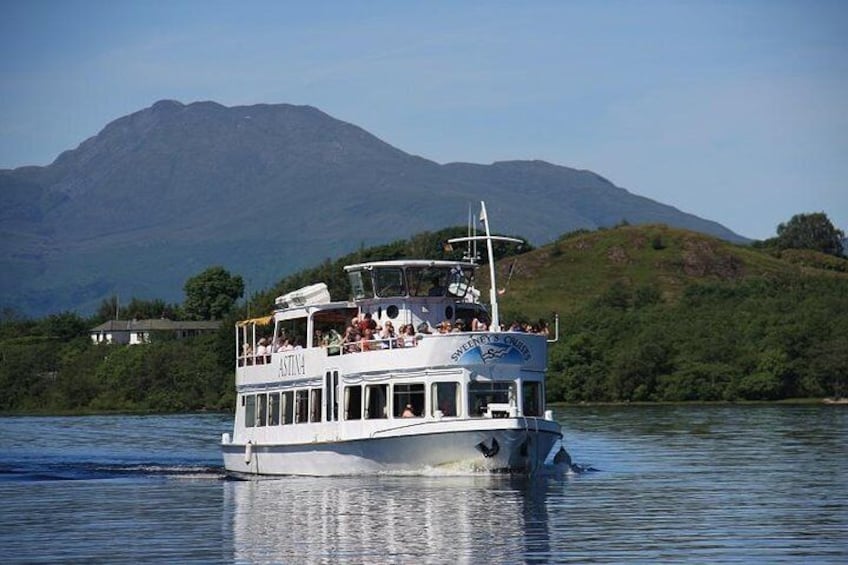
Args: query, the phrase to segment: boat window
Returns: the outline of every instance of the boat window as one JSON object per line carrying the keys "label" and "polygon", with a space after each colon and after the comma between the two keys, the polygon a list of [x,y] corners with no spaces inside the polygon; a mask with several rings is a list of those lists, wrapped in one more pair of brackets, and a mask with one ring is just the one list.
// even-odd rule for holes
{"label": "boat window", "polygon": [[513,382],[470,382],[468,391],[469,415],[476,417],[484,416],[488,414],[490,404],[494,404],[509,405],[515,395]]}
{"label": "boat window", "polygon": [[322,404],[322,389],[316,388],[311,390],[311,399],[310,422],[321,422]]}
{"label": "boat window", "polygon": [[453,382],[437,382],[432,384],[431,394],[432,410],[435,415],[437,410],[441,411],[443,417],[453,417],[458,416],[458,406],[460,406],[460,390],[459,383]]}
{"label": "boat window", "polygon": [[345,420],[362,420],[362,387],[358,385],[356,386],[350,386],[345,388],[345,412],[344,414]]}
{"label": "boat window", "polygon": [[289,351],[298,348],[302,348],[307,346],[307,317],[292,319],[282,320],[277,323],[275,330],[274,339],[270,349],[272,353]]}
{"label": "boat window", "polygon": [[[339,355],[341,351],[342,338],[346,325],[349,324],[352,318],[358,315],[358,308],[334,308],[334,309],[318,311],[313,314],[313,323],[315,331],[313,337],[313,347],[324,347],[329,355]],[[317,340],[320,334],[320,341]]]}
{"label": "boat window", "polygon": [[257,420],[257,426],[266,426],[267,408],[267,394],[256,394]]}
{"label": "boat window", "polygon": [[245,402],[245,427],[254,427],[256,424],[256,412],[255,395],[247,395],[243,397]]}
{"label": "boat window", "polygon": [[430,267],[409,267],[407,271],[409,286],[409,294],[412,296],[442,296],[446,293],[447,279],[450,269]]}
{"label": "boat window", "polygon": [[425,391],[424,384],[420,383],[414,384],[395,384],[393,387],[393,414],[395,418],[406,417],[410,417],[408,410],[416,417],[424,416],[425,400]]}
{"label": "boat window", "polygon": [[326,407],[326,421],[334,421],[338,419],[338,400],[337,396],[339,380],[338,371],[327,371],[325,375],[326,396],[327,400]]}
{"label": "boat window", "polygon": [[411,296],[445,296],[464,297],[472,285],[473,281],[473,268],[452,267],[411,267],[407,269],[408,290]]}
{"label": "boat window", "polygon": [[293,391],[289,391],[281,393],[281,399],[283,420],[283,424],[292,424],[294,420],[294,395]]}
{"label": "boat window", "polygon": [[272,393],[268,395],[268,426],[274,426],[279,425],[280,419],[280,393]]}
{"label": "boat window", "polygon": [[295,423],[304,423],[308,421],[308,416],[309,412],[308,408],[309,398],[309,390],[298,390],[295,394]]}
{"label": "boat window", "polygon": [[366,385],[366,419],[382,419],[388,417],[387,402],[387,384],[379,384],[375,385]]}
{"label": "boat window", "polygon": [[405,296],[406,292],[402,269],[395,267],[381,267],[373,269],[374,277],[374,282],[378,297],[390,297]]}
{"label": "boat window", "polygon": [[523,404],[522,410],[524,416],[542,416],[543,403],[542,400],[542,388],[540,382],[524,382],[522,386]]}
{"label": "boat window", "polygon": [[357,271],[349,272],[349,279],[354,299],[370,298],[374,296],[373,288],[370,271],[364,271],[361,270]]}

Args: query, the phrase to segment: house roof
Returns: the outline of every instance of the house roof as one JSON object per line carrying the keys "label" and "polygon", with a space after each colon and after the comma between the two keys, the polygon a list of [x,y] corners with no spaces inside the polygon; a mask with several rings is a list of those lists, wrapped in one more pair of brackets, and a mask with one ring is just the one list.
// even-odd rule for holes
{"label": "house roof", "polygon": [[111,332],[126,331],[124,332],[157,331],[202,330],[210,331],[217,329],[220,325],[220,321],[176,321],[164,319],[128,320],[110,320],[91,329],[90,333]]}

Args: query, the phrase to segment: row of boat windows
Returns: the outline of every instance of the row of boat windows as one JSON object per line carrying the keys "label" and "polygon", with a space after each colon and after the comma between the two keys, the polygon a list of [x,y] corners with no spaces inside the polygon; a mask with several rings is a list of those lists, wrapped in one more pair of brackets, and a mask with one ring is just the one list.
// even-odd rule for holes
{"label": "row of boat windows", "polygon": [[[350,421],[393,418],[456,417],[466,415],[470,417],[489,417],[508,416],[509,407],[516,405],[515,382],[469,383],[465,413],[463,409],[460,383],[449,381],[431,383],[429,396],[423,383],[374,384],[345,386],[338,403],[332,394],[338,386],[338,374],[328,375],[327,382],[337,385],[328,387],[331,393],[325,404],[323,386],[268,393],[246,394],[241,397],[246,427],[274,426],[340,420]],[[543,411],[541,382],[524,382],[523,387],[523,416],[541,416]]]}

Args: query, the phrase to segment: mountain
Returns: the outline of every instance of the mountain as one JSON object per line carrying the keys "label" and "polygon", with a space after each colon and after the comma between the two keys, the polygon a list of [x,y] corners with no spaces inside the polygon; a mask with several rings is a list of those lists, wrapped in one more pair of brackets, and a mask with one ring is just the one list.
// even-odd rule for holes
{"label": "mountain", "polygon": [[101,132],[46,166],[0,170],[0,191],[5,205],[0,210],[0,304],[34,316],[70,308],[90,312],[108,295],[181,301],[184,280],[215,263],[244,276],[250,292],[263,288],[288,273],[361,247],[403,238],[422,231],[466,224],[469,207],[485,199],[497,231],[523,235],[536,244],[548,243],[566,231],[615,225],[623,220],[633,224],[663,223],[739,242],[745,239],[722,226],[619,188],[597,174],[538,161],[497,162],[490,165],[452,163],[443,165],[400,151],[354,125],[339,121],[312,107],[281,104],[228,107],[212,102],[183,103],[167,100],[109,123]]}

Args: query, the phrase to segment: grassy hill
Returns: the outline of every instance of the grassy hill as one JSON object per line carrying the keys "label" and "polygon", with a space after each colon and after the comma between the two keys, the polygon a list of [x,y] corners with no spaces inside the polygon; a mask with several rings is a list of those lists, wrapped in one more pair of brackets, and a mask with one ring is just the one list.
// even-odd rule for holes
{"label": "grassy hill", "polygon": [[845,396],[848,389],[848,260],[806,251],[791,250],[780,255],[736,245],[696,233],[660,226],[626,227],[565,235],[554,243],[516,257],[503,260],[498,267],[499,287],[507,289],[500,302],[504,320],[549,318],[552,312],[561,313],[561,340],[550,349],[549,398],[560,400],[613,400],[617,401],[774,399],[792,397]]}
{"label": "grassy hill", "polygon": [[[664,302],[673,302],[679,299],[688,285],[707,282],[740,283],[751,278],[822,276],[826,277],[839,270],[833,265],[848,265],[848,261],[810,251],[790,250],[783,259],[745,246],[732,244],[703,234],[661,225],[623,226],[605,230],[572,232],[561,237],[555,242],[515,258],[503,260],[498,266],[498,285],[508,290],[502,300],[502,307],[517,315],[532,318],[549,315],[554,311],[566,315],[597,300],[612,288],[617,287],[634,291],[648,287],[656,290]],[[482,272],[481,288],[488,287],[487,273]],[[831,264],[829,271],[816,266]]]}

